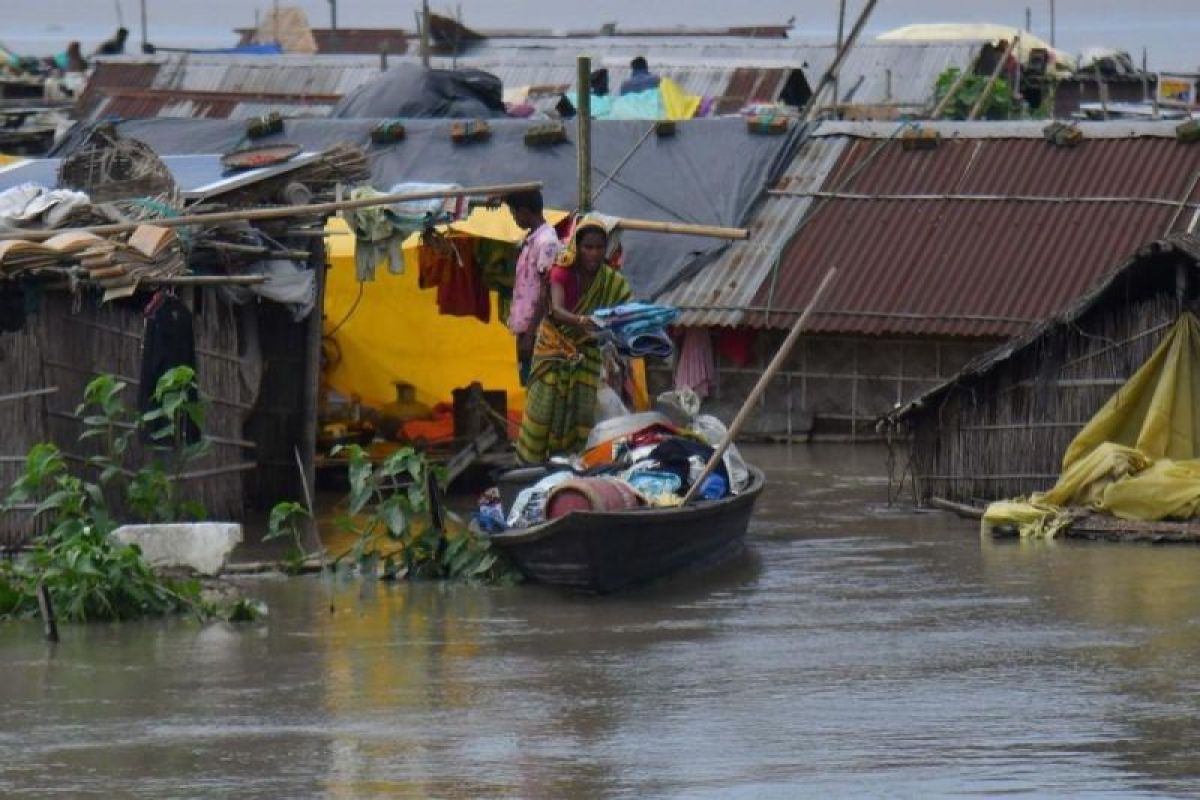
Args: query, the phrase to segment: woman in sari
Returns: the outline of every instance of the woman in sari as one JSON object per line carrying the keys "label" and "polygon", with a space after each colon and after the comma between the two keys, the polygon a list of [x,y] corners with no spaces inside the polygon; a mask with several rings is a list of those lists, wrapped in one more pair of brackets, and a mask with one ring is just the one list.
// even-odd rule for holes
{"label": "woman in sari", "polygon": [[584,219],[577,225],[571,243],[562,253],[550,273],[550,301],[548,313],[538,328],[523,419],[517,443],[517,455],[524,463],[542,463],[555,454],[581,451],[593,426],[597,393],[601,381],[602,357],[599,345],[592,336],[599,328],[589,315],[598,309],[614,306],[628,301],[633,295],[625,278],[604,263],[608,240],[607,230],[600,222]]}

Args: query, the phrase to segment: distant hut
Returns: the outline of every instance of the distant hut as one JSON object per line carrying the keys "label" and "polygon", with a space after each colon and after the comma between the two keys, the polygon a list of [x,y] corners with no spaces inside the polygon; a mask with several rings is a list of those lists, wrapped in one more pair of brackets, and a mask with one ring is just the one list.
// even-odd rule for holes
{"label": "distant hut", "polygon": [[906,471],[911,477],[916,500],[923,505],[937,499],[972,505],[1049,489],[1059,476],[1062,454],[1080,429],[1150,356],[1183,311],[1200,309],[1200,237],[1179,234],[1144,246],[1066,311],[966,365],[959,374],[890,414],[882,423],[908,450]]}

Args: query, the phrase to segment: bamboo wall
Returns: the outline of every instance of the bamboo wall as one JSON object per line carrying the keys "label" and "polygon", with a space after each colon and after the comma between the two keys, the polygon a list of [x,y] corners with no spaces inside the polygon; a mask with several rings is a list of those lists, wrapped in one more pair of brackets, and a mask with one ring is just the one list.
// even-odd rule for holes
{"label": "bamboo wall", "polygon": [[[757,413],[749,420],[744,433],[769,437],[790,437],[846,441],[876,440],[876,423],[880,416],[957,373],[970,358],[993,347],[994,342],[941,339],[890,339],[836,336],[801,337],[764,395]],[[786,331],[761,331],[756,339],[752,361],[743,368],[716,354],[718,379],[715,393],[703,403],[706,411],[730,422],[786,336]],[[648,372],[653,395],[673,385],[671,365],[652,363]]]}
{"label": "bamboo wall", "polygon": [[[99,374],[110,373],[129,384],[124,394],[127,405],[135,407],[140,370],[144,299],[99,305],[95,296],[85,296],[74,309],[75,299],[66,292],[47,292],[21,332],[0,334],[0,472],[0,484],[5,490],[22,471],[25,453],[38,441],[52,441],[66,454],[70,464],[78,469],[95,447],[77,440],[82,426],[75,412],[87,383]],[[182,481],[184,497],[202,502],[211,520],[241,520],[245,505],[244,482],[256,488],[261,477],[256,467],[263,443],[245,434],[246,422],[257,404],[265,403],[254,369],[247,369],[239,350],[239,332],[248,322],[274,330],[274,314],[284,310],[274,304],[253,304],[240,311],[222,300],[215,288],[180,290],[180,295],[193,310],[198,380],[209,410],[204,431],[211,441],[210,453],[187,465]],[[25,508],[0,516],[0,546],[15,546],[27,540],[33,529],[30,511]],[[262,389],[299,399],[304,374],[283,368]],[[286,335],[265,337],[276,352],[289,353],[294,349]],[[7,401],[2,396],[52,388],[58,391]],[[137,465],[146,455],[138,444],[130,462]],[[283,320],[280,330],[304,329],[304,325]],[[270,435],[287,435],[290,429],[282,429]],[[272,351],[264,347],[264,362]],[[264,324],[255,310],[263,310]]]}
{"label": "bamboo wall", "polygon": [[932,399],[928,407],[909,415],[905,421],[912,434],[910,461],[916,498],[921,504],[934,497],[971,504],[1025,495],[1052,487],[1059,475],[1062,455],[1076,434],[1124,382],[1141,366],[1166,335],[1179,314],[1174,261],[1159,259],[1158,263],[1126,271],[1101,298],[1069,324],[1057,325],[978,378],[965,378],[961,384]]}

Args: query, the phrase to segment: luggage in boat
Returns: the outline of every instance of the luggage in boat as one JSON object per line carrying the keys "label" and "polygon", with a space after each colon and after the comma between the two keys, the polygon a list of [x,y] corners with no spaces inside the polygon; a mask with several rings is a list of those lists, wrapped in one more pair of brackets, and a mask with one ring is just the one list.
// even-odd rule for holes
{"label": "luggage in boat", "polygon": [[545,515],[547,520],[556,519],[574,511],[617,511],[635,508],[641,504],[636,491],[624,481],[608,476],[597,476],[570,479],[555,487],[548,496]]}

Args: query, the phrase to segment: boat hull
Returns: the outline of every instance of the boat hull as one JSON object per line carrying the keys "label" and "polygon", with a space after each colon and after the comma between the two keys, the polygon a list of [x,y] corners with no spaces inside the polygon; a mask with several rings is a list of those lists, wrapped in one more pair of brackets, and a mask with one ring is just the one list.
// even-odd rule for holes
{"label": "boat hull", "polygon": [[609,593],[643,584],[678,572],[706,567],[738,553],[744,546],[745,534],[764,480],[761,471],[751,467],[751,481],[745,492],[717,500],[696,502],[685,508],[642,509],[612,512],[575,512],[539,526],[492,536],[493,544],[506,553],[529,580],[590,593]]}

